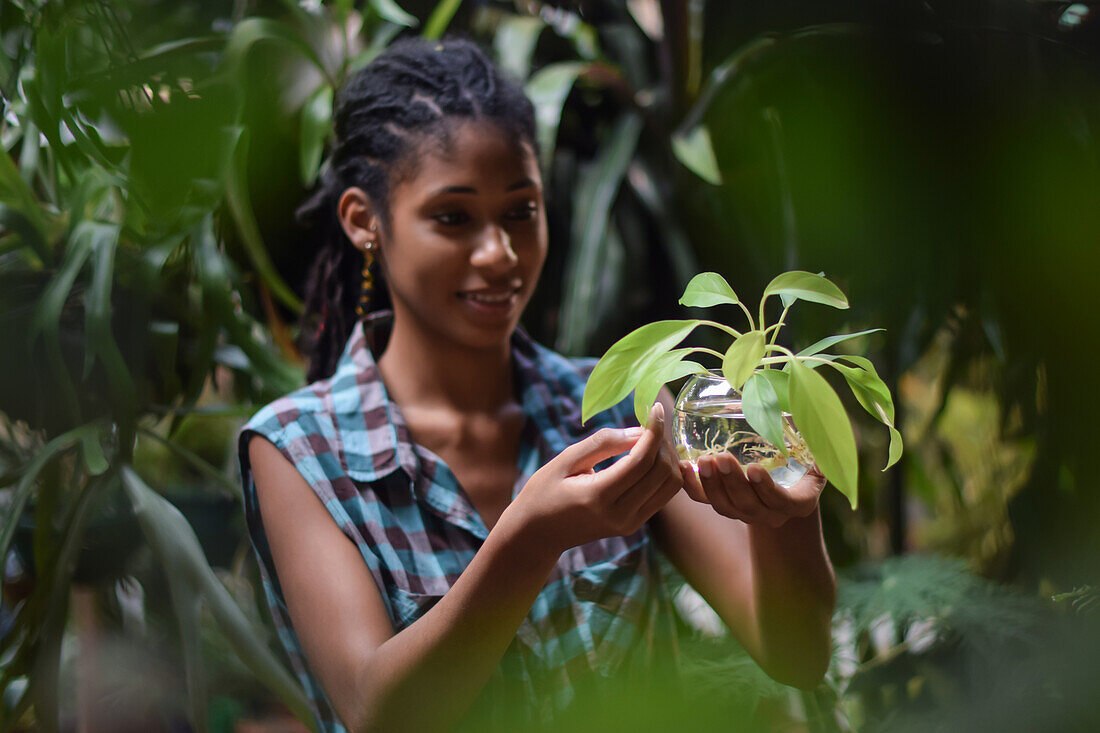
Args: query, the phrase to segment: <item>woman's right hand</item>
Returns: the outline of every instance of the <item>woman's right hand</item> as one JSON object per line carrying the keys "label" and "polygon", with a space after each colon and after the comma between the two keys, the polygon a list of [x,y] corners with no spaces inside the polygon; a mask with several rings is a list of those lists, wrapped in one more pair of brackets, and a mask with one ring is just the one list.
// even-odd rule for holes
{"label": "woman's right hand", "polygon": [[[524,535],[559,551],[602,538],[633,534],[677,493],[683,485],[677,454],[665,436],[664,408],[659,402],[651,408],[647,428],[603,429],[567,448],[533,475],[506,511],[524,525]],[[629,450],[628,454],[604,470],[594,471],[594,465]]]}

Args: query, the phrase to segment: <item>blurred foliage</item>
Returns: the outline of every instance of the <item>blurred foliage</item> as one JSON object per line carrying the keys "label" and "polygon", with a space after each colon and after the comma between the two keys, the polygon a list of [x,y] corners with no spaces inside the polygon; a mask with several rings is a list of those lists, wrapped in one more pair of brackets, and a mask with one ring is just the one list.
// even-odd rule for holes
{"label": "blurred foliage", "polygon": [[[0,557],[6,557],[14,539],[24,582],[4,598],[15,608],[11,627],[1,640],[4,729],[15,724],[32,704],[38,728],[56,731],[65,696],[59,694],[63,633],[70,621],[70,582],[98,588],[108,595],[144,538],[163,567],[186,671],[189,719],[205,722],[206,687],[199,643],[203,608],[214,618],[230,646],[256,676],[302,716],[308,715],[303,695],[255,623],[249,621],[214,574],[189,522],[133,471],[134,462],[151,469],[147,444],[162,446],[188,468],[176,472],[149,471],[161,490],[178,492],[189,481],[220,488],[221,496],[236,496],[236,485],[224,472],[234,426],[189,413],[237,409],[234,405],[272,398],[301,382],[298,367],[275,349],[280,327],[274,314],[264,326],[242,306],[241,264],[257,273],[261,300],[297,304],[260,244],[248,198],[246,157],[249,138],[237,90],[250,46],[260,41],[293,43],[295,36],[256,18],[218,34],[160,40],[153,29],[157,8],[93,2],[25,3],[3,5],[3,153],[0,157],[0,335],[9,346],[0,357],[0,399],[4,421],[6,509],[0,532]],[[205,504],[182,497],[175,502],[200,523]],[[226,241],[236,241],[246,257],[238,263],[227,252]]]}
{"label": "blurred foliage", "polygon": [[[830,493],[823,511],[831,554],[843,567],[835,662],[825,687],[803,696],[771,684],[728,638],[686,641],[703,701],[648,688],[579,696],[573,728],[646,730],[677,719],[717,729],[737,717],[765,729],[1087,729],[1098,720],[1095,599],[1100,558],[1100,497],[1091,463],[1100,393],[1089,386],[1100,322],[1090,309],[1100,230],[1097,142],[1100,15],[1079,4],[1009,0],[775,0],[767,3],[493,0],[254,0],[225,4],[155,0],[13,0],[0,4],[0,334],[0,556],[6,560],[0,619],[0,726],[56,730],[78,714],[71,691],[88,625],[103,633],[100,663],[127,660],[148,677],[99,680],[103,696],[146,687],[158,727],[220,725],[233,713],[221,692],[261,714],[274,695],[306,721],[301,693],[277,656],[237,505],[233,432],[255,406],[301,383],[295,322],[311,252],[291,215],[322,165],[335,88],[401,33],[465,32],[494,50],[500,64],[522,80],[538,111],[553,247],[525,324],[532,334],[566,352],[596,354],[641,322],[686,315],[674,302],[696,270],[719,270],[739,289],[758,289],[782,269],[824,270],[857,304],[843,315],[809,308],[790,324],[795,347],[809,334],[886,324],[887,332],[857,342],[894,390],[908,451],[902,466],[880,475],[887,447],[869,422],[857,431],[863,465],[859,514]],[[914,546],[951,553],[988,575],[1018,582],[1025,596],[979,579],[958,563],[918,557],[872,562]],[[181,679],[159,666],[165,656],[187,662]]]}
{"label": "blurred foliage", "polygon": [[[822,269],[842,287],[856,306],[846,316],[853,328],[867,322],[888,327],[866,346],[888,380],[900,380],[931,347],[942,351],[942,374],[933,376],[940,400],[927,420],[940,421],[957,385],[997,396],[997,421],[1010,440],[1034,441],[1034,465],[1010,502],[1016,554],[1003,570],[1035,583],[1044,576],[1064,585],[1095,578],[1100,550],[1100,497],[1088,466],[1097,393],[1079,382],[1094,360],[1100,320],[1088,314],[1089,281],[1098,263],[1095,246],[1100,230],[1098,207],[1096,19],[1066,24],[1064,4],[1023,2],[786,3],[737,4],[707,17],[707,31],[744,40],[728,58],[717,56],[697,114],[710,127],[724,186],[688,189],[680,199],[703,265],[761,284],[780,268]],[[912,500],[928,496],[906,488],[910,469],[864,484],[867,511],[889,524],[892,552],[904,549]],[[801,314],[792,327],[821,328],[806,318],[832,318],[832,313]],[[981,525],[987,511],[973,506],[970,522]],[[1059,484],[1059,501],[1047,501],[1054,483]],[[938,496],[926,507],[940,509]]]}
{"label": "blurred foliage", "polygon": [[[771,681],[727,633],[716,636],[697,627],[685,629],[682,641],[683,662],[674,670],[655,669],[647,680],[624,678],[595,681],[579,689],[575,701],[562,718],[536,730],[619,731],[663,731],[685,727],[701,731],[749,730],[868,731],[920,730],[971,731],[1091,730],[1100,718],[1095,700],[1081,694],[1093,688],[1099,663],[1092,648],[1079,647],[1099,639],[1096,624],[1081,624],[1074,614],[972,574],[962,562],[924,555],[913,555],[853,566],[842,574],[835,620],[833,661],[824,683],[814,691],[798,691]],[[524,710],[495,710],[470,718],[463,730],[519,730]]]}
{"label": "blurred foliage", "polygon": [[962,562],[919,554],[855,566],[843,574],[834,626],[834,660],[827,683],[838,699],[837,719],[859,730],[1034,730],[1039,720],[1046,729],[1087,730],[1100,719],[1087,701],[1074,697],[1090,686],[1079,681],[1097,670],[1097,661],[1079,653],[1077,645],[1097,639],[1096,625],[1082,624],[1036,598],[974,576]]}

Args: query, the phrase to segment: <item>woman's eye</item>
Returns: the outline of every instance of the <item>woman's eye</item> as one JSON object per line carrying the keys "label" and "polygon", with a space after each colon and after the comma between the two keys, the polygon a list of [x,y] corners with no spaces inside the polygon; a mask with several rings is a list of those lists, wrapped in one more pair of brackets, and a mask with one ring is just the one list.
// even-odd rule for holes
{"label": "woman's eye", "polygon": [[450,211],[440,213],[433,216],[436,221],[446,226],[457,226],[465,223],[469,221],[469,216],[463,211]]}
{"label": "woman's eye", "polygon": [[534,218],[537,213],[538,209],[537,203],[533,201],[529,201],[512,209],[506,214],[506,218],[513,220],[528,220]]}

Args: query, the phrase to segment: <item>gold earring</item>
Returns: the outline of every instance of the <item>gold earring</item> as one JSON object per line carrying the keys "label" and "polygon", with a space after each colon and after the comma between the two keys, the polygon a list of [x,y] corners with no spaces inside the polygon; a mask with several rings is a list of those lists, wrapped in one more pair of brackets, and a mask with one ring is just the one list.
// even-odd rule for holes
{"label": "gold earring", "polygon": [[358,318],[362,318],[366,313],[366,309],[369,303],[373,287],[373,276],[370,269],[374,260],[373,249],[373,243],[367,243],[364,253],[364,259],[361,273],[362,277],[359,301],[356,307],[356,313]]}

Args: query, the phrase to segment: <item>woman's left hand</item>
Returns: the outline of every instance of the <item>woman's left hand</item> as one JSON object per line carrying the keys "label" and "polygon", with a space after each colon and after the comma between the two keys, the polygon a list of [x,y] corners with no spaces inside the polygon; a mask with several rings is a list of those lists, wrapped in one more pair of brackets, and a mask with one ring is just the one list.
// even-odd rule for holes
{"label": "woman's left hand", "polygon": [[778,528],[792,518],[809,516],[817,508],[820,495],[826,483],[824,476],[814,466],[795,484],[789,488],[778,487],[763,466],[753,464],[743,468],[730,453],[724,452],[717,455],[706,455],[697,460],[698,471],[688,460],[679,461],[685,490],[692,499],[709,504],[720,514],[750,524]]}

